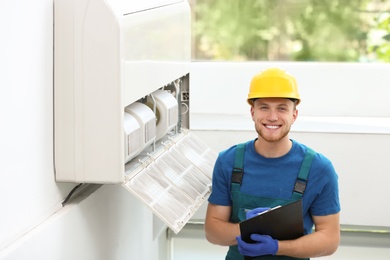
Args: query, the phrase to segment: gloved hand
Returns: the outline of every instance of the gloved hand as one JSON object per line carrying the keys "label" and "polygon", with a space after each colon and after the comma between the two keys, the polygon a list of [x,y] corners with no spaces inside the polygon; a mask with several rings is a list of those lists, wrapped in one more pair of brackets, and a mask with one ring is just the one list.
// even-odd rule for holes
{"label": "gloved hand", "polygon": [[253,256],[274,255],[277,253],[278,249],[278,241],[267,235],[251,234],[251,239],[256,242],[254,243],[247,243],[241,239],[241,236],[237,236],[236,238],[238,245],[238,249],[241,254],[245,256]]}
{"label": "gloved hand", "polygon": [[247,212],[246,213],[246,219],[249,219],[254,217],[265,211],[269,210],[271,208],[267,207],[258,207],[260,208],[256,208]]}

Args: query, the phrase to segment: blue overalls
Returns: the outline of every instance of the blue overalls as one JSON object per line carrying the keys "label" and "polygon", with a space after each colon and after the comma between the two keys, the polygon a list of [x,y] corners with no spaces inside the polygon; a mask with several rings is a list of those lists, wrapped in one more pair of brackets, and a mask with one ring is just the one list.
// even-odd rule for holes
{"label": "blue overalls", "polygon": [[[232,205],[231,222],[238,223],[246,219],[246,211],[249,209],[253,209],[259,207],[274,207],[280,205],[285,205],[291,202],[301,199],[305,190],[308,175],[312,160],[315,154],[315,152],[308,147],[298,175],[291,198],[288,200],[253,196],[239,192],[241,185],[244,171],[243,170],[243,166],[245,147],[246,143],[237,144],[235,162],[232,174],[231,187]],[[228,260],[240,260],[245,258],[239,252],[237,246],[230,246],[226,258]],[[245,259],[260,259],[265,260],[270,259],[302,259],[284,256],[275,256],[269,255],[265,256],[250,258],[246,257]]]}

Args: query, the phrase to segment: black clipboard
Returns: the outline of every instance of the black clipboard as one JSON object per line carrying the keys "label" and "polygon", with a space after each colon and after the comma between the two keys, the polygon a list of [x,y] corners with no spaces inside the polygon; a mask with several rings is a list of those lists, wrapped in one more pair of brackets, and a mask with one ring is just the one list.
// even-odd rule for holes
{"label": "black clipboard", "polygon": [[[248,243],[253,243],[254,241],[250,239],[250,235],[254,233],[257,234],[269,235],[275,239],[280,240],[289,240],[298,238],[304,235],[304,231],[302,209],[302,200],[298,200],[296,201],[274,209],[272,209],[257,216],[241,222],[239,224],[242,239]],[[250,259],[252,258],[245,257],[245,259]]]}

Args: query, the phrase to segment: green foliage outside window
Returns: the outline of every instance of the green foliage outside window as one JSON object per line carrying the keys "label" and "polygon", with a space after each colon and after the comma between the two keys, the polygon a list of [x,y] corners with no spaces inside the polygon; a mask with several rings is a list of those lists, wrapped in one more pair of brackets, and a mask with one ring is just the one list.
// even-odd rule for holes
{"label": "green foliage outside window", "polygon": [[377,35],[377,37],[372,37],[369,46],[369,53],[375,53],[378,60],[386,62],[390,62],[390,12],[386,12],[380,14],[375,21],[376,26],[373,28],[372,33]]}
{"label": "green foliage outside window", "polygon": [[194,49],[193,58],[197,60],[227,60],[250,61],[254,60],[269,61],[338,61],[343,62],[390,61],[390,17],[389,13],[390,1],[377,0],[238,0],[191,0],[194,20]]}

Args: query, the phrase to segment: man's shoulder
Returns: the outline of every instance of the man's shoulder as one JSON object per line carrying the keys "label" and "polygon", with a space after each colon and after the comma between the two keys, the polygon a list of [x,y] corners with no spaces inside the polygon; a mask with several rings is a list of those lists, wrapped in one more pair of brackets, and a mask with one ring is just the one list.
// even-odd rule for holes
{"label": "man's shoulder", "polygon": [[296,147],[295,154],[297,157],[299,153],[300,154],[299,156],[303,158],[309,149],[313,151],[314,155],[312,163],[315,167],[313,168],[320,169],[328,168],[333,169],[333,165],[330,159],[324,155],[324,154],[305,144],[303,144],[293,140],[293,143],[294,141]]}
{"label": "man's shoulder", "polygon": [[251,140],[244,142],[233,145],[226,149],[221,151],[219,154],[221,156],[232,156],[236,154],[237,148],[239,145],[243,145],[245,149],[252,144],[253,144],[254,140]]}
{"label": "man's shoulder", "polygon": [[315,159],[322,161],[330,161],[324,154],[314,148],[307,145],[299,142],[295,140],[292,140],[297,147],[297,149],[303,152],[304,153],[308,152],[308,150],[310,150],[314,153]]}

